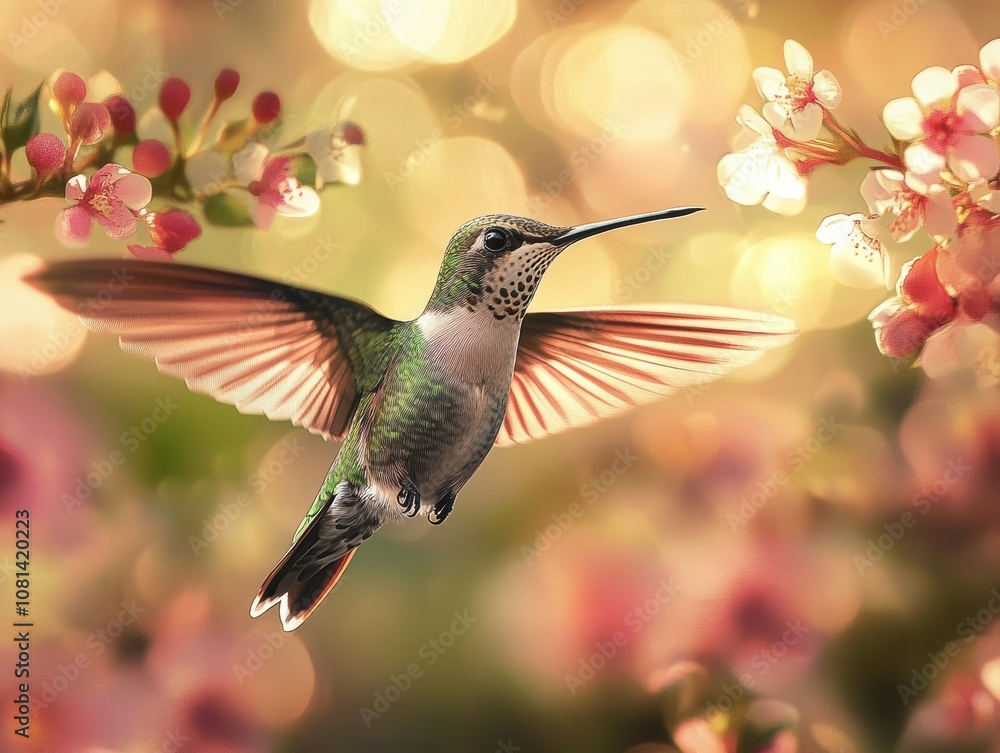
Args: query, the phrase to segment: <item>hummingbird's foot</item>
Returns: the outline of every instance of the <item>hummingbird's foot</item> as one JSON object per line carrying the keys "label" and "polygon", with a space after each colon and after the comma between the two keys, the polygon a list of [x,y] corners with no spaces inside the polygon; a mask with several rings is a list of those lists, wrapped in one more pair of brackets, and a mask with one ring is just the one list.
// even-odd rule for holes
{"label": "hummingbird's foot", "polygon": [[456,499],[455,493],[450,493],[437,501],[432,511],[428,516],[428,521],[433,525],[439,525],[443,523],[452,512]]}
{"label": "hummingbird's foot", "polygon": [[420,493],[413,481],[408,477],[404,477],[401,483],[401,489],[397,497],[397,502],[401,506],[403,514],[409,517],[416,516],[420,508]]}

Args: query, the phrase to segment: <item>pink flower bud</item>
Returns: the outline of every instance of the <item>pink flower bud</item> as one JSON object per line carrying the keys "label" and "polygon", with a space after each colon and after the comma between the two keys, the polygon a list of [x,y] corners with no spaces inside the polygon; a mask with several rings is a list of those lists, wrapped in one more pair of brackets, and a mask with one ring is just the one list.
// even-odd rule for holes
{"label": "pink flower bud", "polygon": [[171,155],[167,146],[157,139],[146,139],[137,144],[133,152],[133,164],[135,171],[147,177],[154,178],[165,172],[171,164]]}
{"label": "pink flower bud", "polygon": [[216,76],[214,87],[216,99],[220,102],[224,101],[233,96],[239,85],[241,77],[239,73],[232,69],[224,69]]}
{"label": "pink flower bud", "polygon": [[921,349],[929,337],[941,324],[922,316],[912,309],[904,309],[888,319],[876,332],[876,344],[883,355],[893,358],[904,358]]}
{"label": "pink flower bud", "polygon": [[62,166],[65,157],[66,149],[61,139],[53,134],[45,133],[39,133],[31,138],[24,147],[28,163],[39,176],[45,176]]}
{"label": "pink flower bud", "polygon": [[181,209],[171,208],[151,215],[146,219],[149,224],[151,237],[158,248],[171,253],[176,253],[201,235],[201,227],[192,215]]}
{"label": "pink flower bud", "polygon": [[280,99],[276,93],[265,91],[257,95],[252,103],[252,114],[254,119],[260,124],[265,125],[277,120],[280,113],[281,107]]}
{"label": "pink flower bud", "polygon": [[341,137],[346,144],[351,145],[358,145],[362,146],[366,145],[366,139],[362,128],[356,123],[350,121],[346,121],[340,124],[340,131]]}
{"label": "pink flower bud", "polygon": [[92,145],[101,140],[111,127],[111,119],[107,108],[102,104],[87,102],[82,102],[77,107],[70,122],[70,135],[72,139],[86,145]]}
{"label": "pink flower bud", "polygon": [[118,95],[114,95],[105,100],[104,104],[107,108],[111,119],[112,126],[116,134],[120,136],[128,136],[134,134],[136,127],[136,113],[129,101],[122,96]]}
{"label": "pink flower bud", "polygon": [[161,87],[159,94],[159,106],[166,117],[172,121],[176,121],[184,111],[190,99],[191,93],[187,84],[179,78],[168,78]]}
{"label": "pink flower bud", "polygon": [[63,71],[53,83],[52,90],[53,97],[65,111],[81,103],[85,98],[87,91],[86,84],[80,76],[68,71]]}
{"label": "pink flower bud", "polygon": [[937,258],[937,246],[916,260],[900,284],[900,293],[913,303],[917,311],[923,316],[943,321],[951,315],[954,309],[954,301],[939,280],[936,266]]}

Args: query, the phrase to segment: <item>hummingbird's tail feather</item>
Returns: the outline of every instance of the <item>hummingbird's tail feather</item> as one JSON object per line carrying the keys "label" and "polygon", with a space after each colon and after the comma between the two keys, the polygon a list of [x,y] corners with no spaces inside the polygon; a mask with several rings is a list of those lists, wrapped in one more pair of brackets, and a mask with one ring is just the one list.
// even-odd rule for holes
{"label": "hummingbird's tail feather", "polygon": [[372,535],[382,523],[382,518],[371,499],[346,482],[341,482],[318,510],[282,559],[264,581],[250,609],[251,617],[258,617],[274,606],[278,606],[283,629],[288,632],[296,629],[307,619],[340,580],[361,543]]}

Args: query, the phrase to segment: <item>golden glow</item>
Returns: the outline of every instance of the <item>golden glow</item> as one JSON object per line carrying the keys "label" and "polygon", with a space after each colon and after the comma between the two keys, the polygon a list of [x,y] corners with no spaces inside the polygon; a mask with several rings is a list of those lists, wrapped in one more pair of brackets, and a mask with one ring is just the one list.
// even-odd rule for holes
{"label": "golden glow", "polygon": [[582,37],[565,52],[556,69],[553,82],[554,102],[561,126],[578,135],[590,137],[610,131],[620,132],[618,138],[642,141],[661,138],[675,132],[684,118],[691,94],[689,82],[675,56],[673,48],[662,37],[643,28],[623,25],[595,30]]}
{"label": "golden glow", "polygon": [[414,3],[403,0],[312,0],[309,13],[310,23],[317,38],[330,54],[347,65],[364,70],[376,71],[393,69],[420,61],[446,64],[460,62],[478,54],[499,39],[512,25],[516,15],[516,0],[477,3],[452,0],[420,0]]}
{"label": "golden glow", "polygon": [[63,369],[77,357],[86,338],[86,330],[75,315],[62,309],[51,299],[24,283],[20,277],[39,267],[41,260],[31,255],[22,253],[0,259],[0,299],[4,306],[4,314],[0,319],[0,369],[20,376],[24,380]]}

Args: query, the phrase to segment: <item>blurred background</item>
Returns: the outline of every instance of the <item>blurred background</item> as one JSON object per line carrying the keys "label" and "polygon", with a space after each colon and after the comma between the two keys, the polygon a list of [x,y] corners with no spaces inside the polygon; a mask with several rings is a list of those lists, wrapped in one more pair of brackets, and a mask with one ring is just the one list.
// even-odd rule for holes
{"label": "blurred background", "polygon": [[[735,305],[794,317],[804,333],[795,343],[724,381],[599,425],[490,455],[441,529],[417,521],[385,528],[360,551],[342,584],[299,631],[284,635],[273,612],[251,621],[247,609],[262,580],[283,553],[337,450],[317,436],[215,403],[92,335],[17,280],[32,259],[122,254],[125,246],[97,234],[83,251],[59,248],[51,234],[58,198],[0,208],[0,494],[3,621],[14,602],[14,510],[29,508],[32,522],[31,739],[14,737],[9,691],[4,691],[2,750],[101,752],[407,751],[1000,751],[1000,397],[962,375],[941,383],[878,355],[866,316],[889,293],[843,289],[829,276],[827,248],[812,233],[829,213],[862,211],[863,163],[812,175],[807,210],[791,219],[728,203],[716,181],[715,163],[731,147],[740,103],[760,104],[749,75],[756,65],[782,68],[783,39],[798,39],[845,88],[838,118],[876,146],[888,142],[878,116],[924,66],[975,63],[981,45],[1000,34],[1000,7],[994,2],[890,1],[807,4],[783,0],[491,0],[316,0],[278,4],[254,0],[9,0],[0,7],[0,83],[25,94],[59,67],[87,76],[110,70],[141,114],[156,103],[149,81],[163,74],[184,78],[194,91],[188,118],[200,118],[219,68],[235,67],[244,84],[222,113],[243,116],[255,91],[271,89],[283,97],[283,134],[292,139],[331,123],[346,102],[367,136],[362,184],[326,190],[320,214],[304,219],[278,218],[270,232],[209,228],[179,260],[269,275],[364,299],[390,317],[415,317],[429,294],[446,241],[462,221],[502,211],[567,225],[689,203],[709,208],[695,217],[604,235],[572,249],[548,273],[533,308],[680,301]],[[0,640],[3,687],[11,681],[17,646]],[[927,250],[914,243],[893,265]]]}

